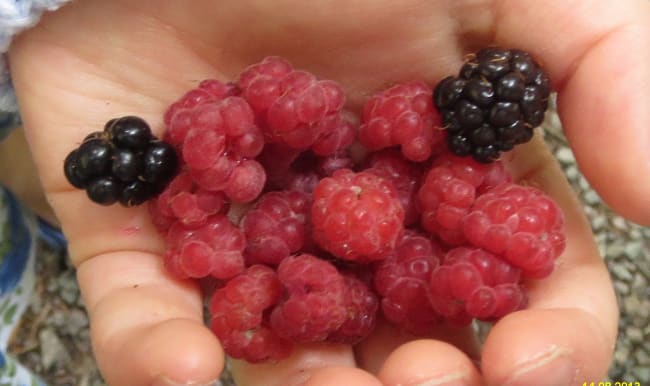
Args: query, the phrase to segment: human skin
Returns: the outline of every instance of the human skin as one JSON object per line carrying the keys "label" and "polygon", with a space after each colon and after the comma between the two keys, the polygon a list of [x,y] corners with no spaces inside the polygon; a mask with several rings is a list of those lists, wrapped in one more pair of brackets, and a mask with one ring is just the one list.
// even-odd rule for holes
{"label": "human skin", "polygon": [[[196,284],[171,278],[160,264],[165,245],[150,224],[146,208],[103,207],[90,202],[82,191],[71,188],[62,174],[63,159],[88,132],[100,129],[109,118],[133,114],[145,118],[159,135],[164,129],[161,116],[169,104],[204,78],[231,79],[246,66],[268,55],[281,55],[298,67],[342,83],[348,96],[348,108],[356,111],[370,94],[396,82],[420,78],[432,84],[457,70],[465,53],[486,45],[521,48],[532,53],[547,69],[558,96],[558,106],[567,136],[583,173],[607,203],[621,214],[641,224],[650,224],[650,179],[638,177],[650,175],[650,65],[650,3],[644,0],[608,1],[459,0],[257,1],[175,0],[78,0],[43,18],[39,25],[18,37],[10,49],[10,63],[27,136],[46,194],[65,232],[91,322],[95,355],[107,383],[118,386],[202,384],[218,379],[225,357],[217,340],[202,323],[202,300]],[[537,186],[556,199],[566,214],[567,246],[553,274],[546,280],[529,283],[530,306],[497,322],[480,348],[469,330],[438,329],[425,339],[414,340],[383,324],[365,341],[356,346],[317,344],[301,346],[291,358],[276,364],[253,365],[234,360],[231,368],[239,385],[461,385],[581,385],[585,381],[600,381],[607,372],[616,339],[618,310],[609,277],[578,202],[552,156],[539,137],[503,158],[517,180]]]}

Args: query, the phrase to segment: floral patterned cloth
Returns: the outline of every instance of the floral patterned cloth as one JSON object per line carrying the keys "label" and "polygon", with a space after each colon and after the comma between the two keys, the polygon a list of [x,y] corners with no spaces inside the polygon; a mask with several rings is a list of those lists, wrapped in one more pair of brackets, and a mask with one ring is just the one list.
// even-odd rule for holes
{"label": "floral patterned cloth", "polygon": [[8,343],[29,303],[35,284],[35,261],[37,254],[36,242],[39,235],[39,223],[36,217],[29,211],[21,206],[14,195],[7,189],[0,187],[0,386],[45,386],[42,381],[19,363],[6,351]]}
{"label": "floral patterned cloth", "polygon": [[[29,303],[30,297],[34,289],[35,279],[36,240],[40,237],[46,239],[46,242],[59,244],[63,249],[65,241],[59,231],[50,229],[45,223],[39,221],[36,216],[21,205],[13,194],[0,185],[0,386],[44,386],[44,383],[7,353],[7,345]],[[0,0],[0,140],[4,139],[8,132],[19,123],[20,118],[9,70],[6,54],[12,39],[15,35],[37,23],[43,12],[55,10],[70,0]]]}

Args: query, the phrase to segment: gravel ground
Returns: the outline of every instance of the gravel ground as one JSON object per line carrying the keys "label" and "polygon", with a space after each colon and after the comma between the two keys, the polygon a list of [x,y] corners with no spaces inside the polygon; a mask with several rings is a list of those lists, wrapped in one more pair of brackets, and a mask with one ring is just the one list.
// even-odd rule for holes
{"label": "gravel ground", "polygon": [[[581,200],[592,227],[602,255],[606,261],[613,278],[621,312],[618,340],[614,359],[609,374],[609,381],[636,381],[644,385],[650,384],[650,325],[650,229],[633,224],[612,212],[601,200],[582,175],[562,133],[558,116],[551,112],[543,126],[547,142],[563,167],[568,178]],[[38,266],[39,281],[26,317],[11,345],[11,350],[28,366],[34,369],[51,386],[100,386],[104,384],[92,358],[89,342],[88,322],[74,277],[74,271],[67,263],[66,256],[51,250],[44,244]],[[230,380],[224,379],[223,386],[233,385]]]}

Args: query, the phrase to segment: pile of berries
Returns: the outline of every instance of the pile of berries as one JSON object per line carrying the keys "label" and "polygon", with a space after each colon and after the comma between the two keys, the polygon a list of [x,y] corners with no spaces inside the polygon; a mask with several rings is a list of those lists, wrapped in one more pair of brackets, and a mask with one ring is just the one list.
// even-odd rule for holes
{"label": "pile of berries", "polygon": [[[478,54],[463,72],[468,89],[445,79],[436,91],[422,82],[399,84],[369,98],[357,123],[345,107],[344,91],[337,83],[294,68],[284,59],[272,56],[247,68],[231,84],[207,79],[172,104],[166,112],[164,141],[174,148],[180,162],[172,181],[148,204],[153,222],[168,244],[163,263],[176,278],[213,281],[208,297],[210,326],[230,356],[252,362],[275,361],[287,357],[296,343],[327,341],[354,344],[370,335],[379,316],[413,335],[425,335],[441,322],[464,326],[474,319],[494,321],[527,305],[526,280],[547,278],[564,248],[563,212],[547,195],[532,187],[515,184],[503,165],[488,149],[460,152],[446,145],[456,143],[466,126],[442,128],[453,118],[464,122],[464,110],[453,106],[473,97],[482,77],[496,83],[494,95],[481,109],[500,109],[522,87],[520,107],[525,122],[544,113],[530,109],[546,107],[526,98],[532,87],[542,88],[541,74],[519,51],[492,50]],[[524,137],[509,142],[501,135],[493,138],[496,144],[479,144],[502,151]],[[508,63],[492,62],[505,51]]]}

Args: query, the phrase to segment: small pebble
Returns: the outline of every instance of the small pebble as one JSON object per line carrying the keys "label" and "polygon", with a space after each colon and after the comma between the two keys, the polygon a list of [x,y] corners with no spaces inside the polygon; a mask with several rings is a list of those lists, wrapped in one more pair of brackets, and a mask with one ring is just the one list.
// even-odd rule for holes
{"label": "small pebble", "polygon": [[615,281],[614,284],[614,288],[617,294],[624,296],[628,295],[630,292],[630,288],[628,284],[624,282],[620,281]]}
{"label": "small pebble", "polygon": [[572,164],[576,161],[574,156],[573,153],[569,147],[561,147],[556,153],[556,157],[561,163],[566,164]]}
{"label": "small pebble", "polygon": [[625,246],[625,255],[631,259],[637,259],[643,252],[643,243],[639,241],[630,241],[632,242],[628,242]]}
{"label": "small pebble", "polygon": [[57,364],[66,363],[71,360],[69,353],[54,330],[49,328],[43,328],[39,334],[39,340],[41,348],[41,361],[44,369],[50,369]]}
{"label": "small pebble", "polygon": [[627,339],[634,343],[642,343],[643,341],[644,335],[643,331],[639,328],[635,326],[630,326],[625,329],[625,335]]}
{"label": "small pebble", "polygon": [[611,221],[613,226],[618,229],[624,231],[628,230],[628,225],[626,220],[622,217],[615,215],[612,219]]}
{"label": "small pebble", "polygon": [[611,267],[612,272],[615,277],[624,281],[631,281],[633,277],[629,270],[625,267],[624,266],[619,264],[616,264],[612,266]]}
{"label": "small pebble", "polygon": [[596,205],[600,203],[601,202],[601,198],[600,197],[595,190],[591,189],[588,189],[583,195],[583,197],[584,201],[591,205]]}
{"label": "small pebble", "polygon": [[633,380],[641,383],[641,385],[645,385],[649,383],[650,381],[650,366],[643,366],[641,367],[637,367],[632,370],[636,378]]}

